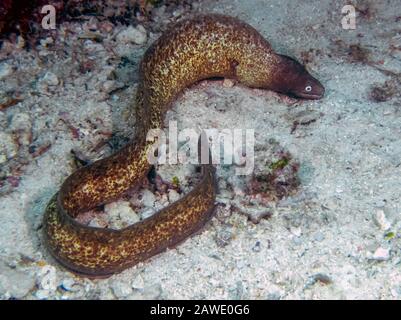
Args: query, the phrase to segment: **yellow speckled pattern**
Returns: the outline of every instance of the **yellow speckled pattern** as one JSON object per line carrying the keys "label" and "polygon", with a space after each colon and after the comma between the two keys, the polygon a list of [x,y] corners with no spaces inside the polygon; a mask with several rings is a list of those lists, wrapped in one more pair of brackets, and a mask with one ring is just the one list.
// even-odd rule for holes
{"label": "yellow speckled pattern", "polygon": [[[213,211],[215,199],[215,168],[211,165],[202,165],[202,178],[192,191],[179,200],[147,219],[121,230],[104,229],[85,226],[73,220],[79,213],[105,203],[111,202],[140,182],[150,168],[146,155],[151,145],[146,139],[147,130],[161,127],[165,113],[178,94],[186,87],[202,79],[213,77],[225,77],[234,78],[247,86],[265,88],[297,95],[298,87],[311,83],[315,85],[313,99],[323,94],[319,83],[295,62],[273,52],[268,42],[252,27],[234,18],[213,14],[199,16],[179,22],[168,29],[146,52],[140,66],[140,82],[137,96],[132,109],[136,111],[137,124],[136,137],[133,141],[113,155],[78,170],[65,180],[60,190],[50,201],[44,215],[44,238],[49,251],[62,265],[76,273],[88,276],[107,276],[121,271],[162,251],[177,244],[201,228],[209,219]],[[299,96],[306,96],[301,91]]]}

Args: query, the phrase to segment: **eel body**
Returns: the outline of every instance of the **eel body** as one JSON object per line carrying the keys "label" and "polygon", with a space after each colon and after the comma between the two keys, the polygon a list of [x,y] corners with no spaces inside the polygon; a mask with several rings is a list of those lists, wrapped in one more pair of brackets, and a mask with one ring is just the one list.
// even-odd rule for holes
{"label": "eel body", "polygon": [[209,14],[181,21],[172,26],[146,51],[140,66],[140,79],[137,95],[133,102],[132,110],[136,112],[136,126],[135,139],[113,155],[81,168],[68,177],[48,204],[44,216],[43,230],[45,243],[51,254],[64,266],[75,273],[91,277],[104,277],[121,271],[162,251],[179,243],[198,230],[209,220],[213,212],[216,192],[215,183],[215,168],[210,164],[202,164],[200,182],[188,193],[179,200],[149,218],[120,230],[90,227],[79,223],[74,218],[80,213],[116,199],[141,181],[151,167],[146,157],[153,143],[146,141],[148,130],[162,127],[165,113],[179,93],[185,88],[198,81],[213,77],[223,77],[235,79],[245,86],[268,89],[306,99],[320,99],[324,93],[324,87],[306,71],[304,67],[291,58],[275,53],[267,41],[251,26],[235,18],[221,15]]}

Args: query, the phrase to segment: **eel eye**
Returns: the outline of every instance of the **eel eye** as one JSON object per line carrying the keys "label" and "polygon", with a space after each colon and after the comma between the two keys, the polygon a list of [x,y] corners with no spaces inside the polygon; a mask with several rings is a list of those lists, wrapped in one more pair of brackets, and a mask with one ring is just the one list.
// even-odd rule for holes
{"label": "eel eye", "polygon": [[312,90],[312,86],[306,86],[305,89],[306,92],[311,92]]}

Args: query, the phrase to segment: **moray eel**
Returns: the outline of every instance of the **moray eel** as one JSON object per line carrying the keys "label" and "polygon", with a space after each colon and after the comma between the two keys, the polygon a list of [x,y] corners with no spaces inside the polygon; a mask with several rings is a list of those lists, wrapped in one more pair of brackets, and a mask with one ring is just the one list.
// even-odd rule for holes
{"label": "moray eel", "polygon": [[208,14],[181,21],[171,26],[146,52],[141,62],[138,91],[132,107],[136,114],[136,126],[135,139],[113,155],[81,168],[68,177],[50,201],[45,211],[43,227],[45,245],[59,263],[75,273],[89,277],[106,277],[121,271],[166,249],[174,246],[202,228],[213,214],[216,193],[215,180],[215,168],[210,164],[202,164],[200,181],[193,189],[179,200],[148,218],[120,230],[90,227],[79,223],[74,218],[80,213],[116,199],[136,185],[145,177],[151,166],[146,158],[152,144],[146,137],[148,130],[162,128],[165,113],[180,92],[185,88],[203,79],[218,77],[231,78],[248,87],[266,89],[305,99],[320,99],[324,94],[324,87],[294,59],[275,53],[268,42],[251,26],[235,18],[216,14]]}

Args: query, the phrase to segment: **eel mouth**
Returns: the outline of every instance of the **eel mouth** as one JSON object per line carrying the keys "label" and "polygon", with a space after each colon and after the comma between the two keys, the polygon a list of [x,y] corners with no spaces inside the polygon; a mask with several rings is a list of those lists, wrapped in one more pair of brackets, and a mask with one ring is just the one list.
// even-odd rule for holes
{"label": "eel mouth", "polygon": [[323,98],[324,96],[324,90],[322,93],[310,94],[302,94],[304,93],[297,94],[296,98],[297,97],[303,99],[314,100],[318,100]]}
{"label": "eel mouth", "polygon": [[325,93],[324,90],[322,92],[316,93],[291,93],[285,92],[281,94],[283,94],[290,97],[295,99],[308,100],[318,100],[323,98]]}

